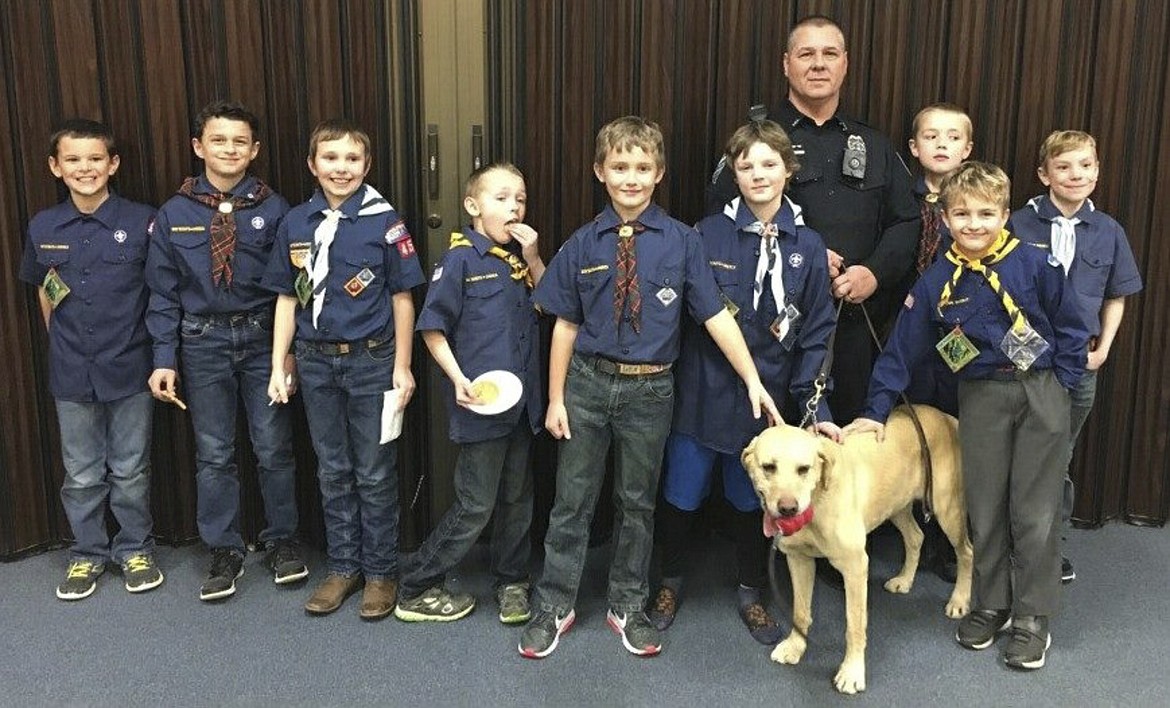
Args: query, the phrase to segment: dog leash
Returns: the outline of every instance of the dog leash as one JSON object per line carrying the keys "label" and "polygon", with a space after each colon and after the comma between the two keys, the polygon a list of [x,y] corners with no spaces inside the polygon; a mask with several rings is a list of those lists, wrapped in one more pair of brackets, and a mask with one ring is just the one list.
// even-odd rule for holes
{"label": "dog leash", "polygon": [[[814,388],[813,395],[805,402],[805,412],[799,427],[803,429],[816,424],[816,412],[827,385],[828,376],[833,362],[833,353],[837,331],[837,327],[835,325],[827,342],[826,354],[813,384]],[[841,311],[844,299],[838,300],[835,316],[835,321],[839,321]]]}

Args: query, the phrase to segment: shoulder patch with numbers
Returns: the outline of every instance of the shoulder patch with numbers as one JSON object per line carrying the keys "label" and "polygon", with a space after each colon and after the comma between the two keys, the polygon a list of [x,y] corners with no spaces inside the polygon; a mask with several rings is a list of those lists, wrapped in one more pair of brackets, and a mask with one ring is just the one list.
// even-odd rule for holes
{"label": "shoulder patch with numbers", "polygon": [[385,234],[385,241],[389,244],[393,245],[405,239],[409,239],[410,235],[403,221],[399,220],[391,225]]}

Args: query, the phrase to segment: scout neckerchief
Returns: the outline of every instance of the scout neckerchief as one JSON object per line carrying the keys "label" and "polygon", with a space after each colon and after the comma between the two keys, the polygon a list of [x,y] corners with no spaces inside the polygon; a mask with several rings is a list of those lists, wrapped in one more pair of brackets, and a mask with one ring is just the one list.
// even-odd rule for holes
{"label": "scout neckerchief", "polygon": [[929,192],[920,200],[920,210],[922,222],[922,229],[919,241],[916,260],[916,271],[920,276],[933,262],[941,241],[941,212],[939,208],[936,193]]}
{"label": "scout neckerchief", "polygon": [[[781,208],[768,224],[758,221],[742,226],[742,231],[759,235],[761,239],[755,274],[755,280],[753,292],[753,308],[758,312],[760,308],[760,299],[765,287],[765,279],[770,275],[770,291],[778,314],[776,319],[769,327],[778,340],[784,341],[794,321],[800,315],[794,307],[785,303],[783,279],[783,265],[776,267],[779,262],[780,250],[778,243],[779,227],[777,222],[784,210],[784,204],[793,212],[793,225],[797,227],[804,225],[800,207],[784,196]],[[736,198],[724,208],[724,214],[736,222],[741,202],[741,198]]]}
{"label": "scout neckerchief", "polygon": [[636,248],[636,235],[645,230],[644,225],[636,221],[622,223],[618,229],[618,241],[616,261],[617,271],[614,296],[614,312],[615,322],[620,326],[621,319],[627,303],[629,307],[629,319],[631,327],[635,333],[640,333],[641,297],[637,271]]}
{"label": "scout neckerchief", "polygon": [[[325,217],[315,230],[310,271],[311,269],[313,308],[313,326],[317,330],[319,317],[323,308],[327,275],[329,271],[329,255],[330,247],[336,235],[339,222],[344,213],[341,209],[332,209],[327,207],[319,210]],[[356,217],[370,216],[391,211],[390,203],[370,185],[363,185],[364,189],[361,206]]]}
{"label": "scout neckerchief", "polygon": [[1012,322],[1012,331],[1022,332],[1029,327],[1027,319],[1012,297],[1002,285],[997,274],[987,266],[993,265],[1001,261],[1019,245],[1019,240],[1011,236],[1005,228],[1000,233],[986,254],[980,259],[972,260],[960,252],[957,244],[953,244],[946,254],[946,258],[957,266],[949,281],[944,285],[938,305],[940,309],[951,301],[951,297],[964,271],[969,270],[984,276],[992,289],[999,297],[1004,308]]}
{"label": "scout neckerchief", "polygon": [[[1076,254],[1076,233],[1075,226],[1084,222],[1077,217],[1067,218],[1058,213],[1050,219],[1051,225],[1050,238],[1051,254],[1062,266],[1067,277]],[[1042,197],[1035,197],[1028,202],[1028,206],[1032,207],[1041,218],[1046,218],[1041,212]],[[1096,210],[1091,200],[1086,199],[1084,207],[1091,211]]]}
{"label": "scout neckerchief", "polygon": [[210,226],[211,275],[214,285],[230,288],[232,281],[233,271],[231,263],[236,245],[236,232],[235,211],[256,206],[274,193],[264,182],[257,180],[255,188],[245,195],[235,195],[217,191],[211,194],[201,194],[194,191],[197,181],[196,177],[188,177],[184,181],[177,193],[214,210]]}
{"label": "scout neckerchief", "polygon": [[[494,244],[488,249],[487,253],[506,262],[511,270],[511,278],[518,281],[523,280],[529,288],[533,287],[534,282],[528,266],[522,259],[498,244]],[[461,247],[470,247],[474,245],[460,232],[452,232],[449,243],[449,249]]]}

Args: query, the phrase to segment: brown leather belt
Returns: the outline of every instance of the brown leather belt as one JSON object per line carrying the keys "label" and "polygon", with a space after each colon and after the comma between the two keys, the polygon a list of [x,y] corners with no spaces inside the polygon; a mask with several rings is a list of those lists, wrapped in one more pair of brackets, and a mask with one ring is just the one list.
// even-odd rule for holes
{"label": "brown leather belt", "polygon": [[633,364],[616,362],[597,356],[591,358],[596,369],[606,374],[628,376],[642,376],[658,374],[670,370],[672,364],[668,363],[664,364]]}

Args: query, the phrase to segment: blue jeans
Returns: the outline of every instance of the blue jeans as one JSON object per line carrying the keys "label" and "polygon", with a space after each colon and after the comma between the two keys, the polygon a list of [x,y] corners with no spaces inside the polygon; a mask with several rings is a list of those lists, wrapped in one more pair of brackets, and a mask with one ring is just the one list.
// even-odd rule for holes
{"label": "blue jeans", "polygon": [[[60,428],[65,477],[61,492],[61,499],[74,536],[71,557],[101,563],[111,560],[120,564],[137,553],[153,553],[152,522],[150,510],[150,455],[153,403],[149,392],[144,392],[108,403],[87,403],[56,400],[56,406]],[[106,501],[121,529],[111,542],[106,529]]]}
{"label": "blue jeans", "polygon": [[383,393],[392,388],[394,350],[393,343],[340,355],[325,354],[302,342],[297,342],[296,351],[302,392],[314,449],[318,459],[318,474],[325,526],[329,572],[349,576],[362,572],[366,580],[382,580],[398,577],[397,556],[399,515],[396,443],[379,444]]}
{"label": "blue jeans", "polygon": [[210,548],[230,548],[242,553],[245,547],[239,528],[240,486],[236,461],[237,410],[242,399],[248,422],[253,450],[257,458],[258,476],[268,525],[260,534],[261,541],[286,539],[296,533],[295,465],[292,447],[290,414],[286,406],[269,406],[267,390],[271,370],[272,312],[266,309],[246,313],[206,316],[185,315],[181,325],[181,357],[186,395],[195,435],[197,480],[197,522],[200,536]]}
{"label": "blue jeans", "polygon": [[665,441],[671,424],[674,391],[672,371],[646,376],[624,376],[599,372],[591,359],[573,354],[565,387],[565,401],[571,438],[559,442],[556,493],[545,543],[545,567],[537,589],[540,609],[563,615],[574,607],[587,551],[590,524],[606,472],[606,457],[612,442],[614,449],[615,534],[607,597],[610,607],[619,612],[642,612],[648,595],[648,571],[653,539],[654,510]]}
{"label": "blue jeans", "polygon": [[1071,404],[1070,415],[1070,436],[1068,454],[1068,461],[1066,462],[1061,511],[1063,524],[1067,526],[1071,519],[1075,498],[1075,489],[1069,473],[1069,469],[1079,435],[1091,411],[1095,398],[1097,379],[1097,371],[1086,371],[1074,389],[1070,391]]}
{"label": "blue jeans", "polygon": [[527,415],[522,415],[510,435],[490,440],[461,444],[455,476],[455,500],[438,525],[410,560],[409,569],[402,577],[400,592],[402,597],[411,598],[444,581],[445,575],[461,561],[494,515],[491,545],[491,569],[498,586],[522,581],[527,578],[530,553],[529,529],[532,517],[533,493],[532,477],[528,468],[529,453],[533,437]]}

